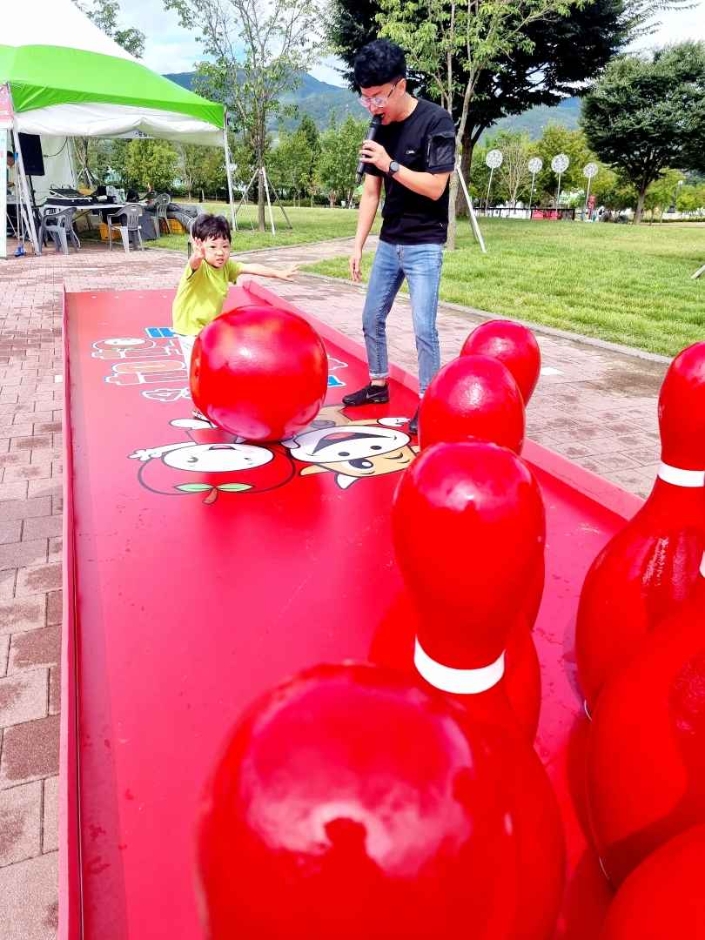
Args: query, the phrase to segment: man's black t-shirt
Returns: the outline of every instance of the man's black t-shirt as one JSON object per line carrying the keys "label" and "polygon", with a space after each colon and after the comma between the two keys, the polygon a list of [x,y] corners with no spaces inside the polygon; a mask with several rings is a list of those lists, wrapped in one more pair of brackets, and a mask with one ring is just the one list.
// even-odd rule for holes
{"label": "man's black t-shirt", "polygon": [[[379,127],[375,140],[383,146],[392,159],[413,171],[437,173],[452,172],[455,165],[455,131],[452,119],[446,110],[431,102],[420,98],[414,110],[405,120]],[[413,192],[372,165],[366,165],[365,172],[384,177],[385,197],[382,213],[383,223],[380,235],[381,240],[396,244],[445,243],[447,234],[449,195],[449,186],[437,201]]]}

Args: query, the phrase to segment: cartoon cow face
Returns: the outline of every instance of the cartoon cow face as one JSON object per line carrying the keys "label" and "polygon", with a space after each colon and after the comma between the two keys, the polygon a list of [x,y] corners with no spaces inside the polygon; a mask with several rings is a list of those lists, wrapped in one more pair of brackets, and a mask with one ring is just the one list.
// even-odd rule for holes
{"label": "cartoon cow face", "polygon": [[294,459],[310,465],[301,470],[301,475],[330,471],[335,473],[338,485],[345,489],[361,478],[400,472],[410,464],[414,457],[414,452],[410,445],[410,437],[393,424],[406,423],[406,419],[387,419],[387,426],[360,422],[339,426],[319,428],[301,433],[285,443]]}

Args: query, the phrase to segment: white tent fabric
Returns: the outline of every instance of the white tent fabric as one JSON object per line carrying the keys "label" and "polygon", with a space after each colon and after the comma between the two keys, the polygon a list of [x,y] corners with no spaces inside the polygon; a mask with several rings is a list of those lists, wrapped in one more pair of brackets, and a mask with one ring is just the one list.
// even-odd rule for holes
{"label": "white tent fabric", "polygon": [[187,116],[159,110],[145,109],[127,105],[115,105],[99,103],[84,103],[80,104],[61,104],[16,115],[16,127],[20,132],[43,135],[67,134],[66,128],[81,128],[73,131],[72,136],[113,138],[142,136],[168,139],[179,142],[213,146],[223,146],[223,131]]}
{"label": "white tent fabric", "polygon": [[31,9],[24,9],[21,4],[11,4],[5,0],[2,13],[2,28],[0,32],[0,42],[12,46],[40,45],[58,46],[103,54],[136,61],[130,54],[104,33],[70,0],[32,0]]}

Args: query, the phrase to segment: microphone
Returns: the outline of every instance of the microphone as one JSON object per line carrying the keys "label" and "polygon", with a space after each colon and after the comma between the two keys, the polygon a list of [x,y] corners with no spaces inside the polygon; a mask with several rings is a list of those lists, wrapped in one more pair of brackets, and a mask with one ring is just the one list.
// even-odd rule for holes
{"label": "microphone", "polygon": [[[382,121],[382,115],[378,114],[373,116],[365,138],[367,140],[374,140],[377,134],[378,129],[381,125]],[[358,185],[361,181],[366,167],[366,161],[361,159],[358,163],[356,173],[356,181]]]}

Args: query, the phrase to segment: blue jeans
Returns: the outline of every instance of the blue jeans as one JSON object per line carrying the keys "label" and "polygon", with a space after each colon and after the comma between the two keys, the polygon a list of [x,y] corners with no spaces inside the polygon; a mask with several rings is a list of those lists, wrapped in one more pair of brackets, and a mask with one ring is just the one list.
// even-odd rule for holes
{"label": "blue jeans", "polygon": [[440,351],[436,322],[439,286],[443,259],[443,244],[395,245],[380,240],[375,256],[369,282],[363,314],[363,329],[371,379],[382,379],[388,376],[388,360],[386,330],[386,319],[405,276],[408,282],[418,358],[420,394],[423,395],[431,380],[440,367]]}

